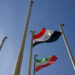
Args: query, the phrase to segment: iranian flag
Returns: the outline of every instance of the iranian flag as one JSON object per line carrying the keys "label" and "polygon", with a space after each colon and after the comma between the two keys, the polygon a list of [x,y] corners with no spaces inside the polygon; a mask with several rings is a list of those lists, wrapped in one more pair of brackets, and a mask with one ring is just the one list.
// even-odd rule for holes
{"label": "iranian flag", "polygon": [[33,46],[34,46],[40,43],[46,43],[53,42],[57,40],[58,40],[59,36],[60,38],[61,32],[58,31],[46,30],[44,27],[38,34],[34,35],[33,40]]}
{"label": "iranian flag", "polygon": [[35,72],[37,72],[43,68],[48,66],[54,63],[57,59],[58,58],[54,55],[47,58],[41,59],[36,59],[36,63]]}

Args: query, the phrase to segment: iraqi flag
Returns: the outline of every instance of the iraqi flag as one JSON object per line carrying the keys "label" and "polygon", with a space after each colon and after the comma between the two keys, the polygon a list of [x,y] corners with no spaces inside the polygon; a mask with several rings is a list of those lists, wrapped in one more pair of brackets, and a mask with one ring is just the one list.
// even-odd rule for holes
{"label": "iraqi flag", "polygon": [[60,38],[61,32],[58,31],[46,30],[44,27],[38,34],[34,35],[33,40],[33,47],[38,44],[42,43],[46,43],[53,42],[57,40],[58,40],[59,36]]}
{"label": "iraqi flag", "polygon": [[46,67],[54,63],[58,58],[54,55],[43,59],[36,59],[35,73],[36,72],[37,72],[45,67]]}

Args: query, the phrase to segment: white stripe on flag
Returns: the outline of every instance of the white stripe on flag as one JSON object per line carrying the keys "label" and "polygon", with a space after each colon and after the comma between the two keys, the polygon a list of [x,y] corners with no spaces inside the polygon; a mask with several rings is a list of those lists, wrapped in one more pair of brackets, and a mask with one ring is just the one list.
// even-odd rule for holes
{"label": "white stripe on flag", "polygon": [[41,37],[37,39],[34,39],[33,41],[33,45],[34,43],[39,41],[39,42],[43,41],[41,42],[46,41],[53,35],[54,31],[50,30],[46,30],[45,34]]}

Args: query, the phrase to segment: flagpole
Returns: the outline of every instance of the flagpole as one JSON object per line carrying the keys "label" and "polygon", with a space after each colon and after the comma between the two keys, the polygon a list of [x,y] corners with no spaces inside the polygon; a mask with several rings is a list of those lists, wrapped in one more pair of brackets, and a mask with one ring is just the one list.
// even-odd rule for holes
{"label": "flagpole", "polygon": [[67,40],[63,30],[62,27],[63,25],[64,27],[64,24],[60,24],[59,27],[63,36],[64,41],[67,48],[68,53],[71,60],[72,64],[74,68],[75,71],[75,61],[70,48]]}
{"label": "flagpole", "polygon": [[33,41],[33,37],[35,33],[35,31],[30,31],[32,35],[31,41],[31,45],[29,58],[28,70],[28,74],[26,75],[31,75],[31,65],[32,57],[32,53]]}
{"label": "flagpole", "polygon": [[5,36],[2,41],[1,45],[0,46],[0,51],[4,43],[7,38],[7,36]]}
{"label": "flagpole", "polygon": [[35,75],[35,69],[36,61],[36,57],[39,55],[34,55],[34,66],[33,71],[33,75]]}
{"label": "flagpole", "polygon": [[16,66],[15,64],[15,69],[13,75],[20,75],[20,71],[22,63],[23,55],[24,49],[26,38],[28,27],[31,14],[32,4],[33,6],[33,0],[31,0],[30,3],[30,5],[28,13],[27,19],[25,27],[23,36],[21,44],[19,53],[17,59]]}

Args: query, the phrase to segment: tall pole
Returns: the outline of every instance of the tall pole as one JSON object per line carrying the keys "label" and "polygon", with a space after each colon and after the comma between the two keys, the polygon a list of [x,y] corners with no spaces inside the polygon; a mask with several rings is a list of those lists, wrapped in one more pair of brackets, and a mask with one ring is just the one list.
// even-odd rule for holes
{"label": "tall pole", "polygon": [[4,43],[7,38],[7,36],[5,36],[2,41],[1,45],[0,46],[0,51]]}
{"label": "tall pole", "polygon": [[26,23],[23,36],[20,48],[19,54],[18,55],[16,64],[15,69],[13,75],[20,75],[20,73],[22,62],[24,49],[26,38],[28,27],[31,14],[32,4],[33,6],[33,0],[31,0],[30,3],[29,11],[28,14]]}
{"label": "tall pole", "polygon": [[64,41],[67,48],[68,53],[70,57],[72,64],[75,70],[75,61],[71,51],[67,40],[63,30],[62,27],[63,25],[64,27],[64,24],[60,24],[59,27],[63,36]]}
{"label": "tall pole", "polygon": [[33,75],[35,75],[35,69],[36,61],[36,57],[39,55],[34,55],[34,66],[33,71]]}
{"label": "tall pole", "polygon": [[31,41],[31,45],[30,52],[29,61],[28,70],[28,74],[26,75],[31,75],[31,66],[32,56],[32,52],[33,42],[33,38],[35,31],[31,31],[32,36]]}

